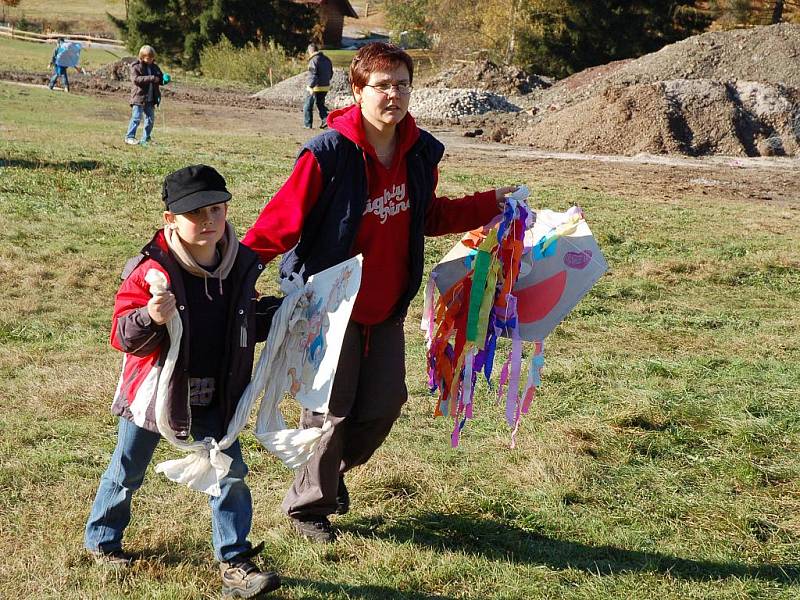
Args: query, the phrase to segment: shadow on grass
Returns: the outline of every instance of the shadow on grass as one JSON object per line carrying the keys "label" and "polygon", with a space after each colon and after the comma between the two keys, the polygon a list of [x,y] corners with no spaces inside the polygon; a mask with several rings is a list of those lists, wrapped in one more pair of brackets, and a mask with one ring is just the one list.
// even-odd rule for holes
{"label": "shadow on grass", "polygon": [[381,517],[342,524],[340,530],[367,537],[384,538],[413,544],[435,550],[460,552],[493,560],[515,563],[536,564],[559,570],[569,568],[582,570],[595,575],[607,576],[623,573],[658,573],[689,580],[707,581],[731,577],[767,580],[787,584],[800,584],[800,564],[769,564],[754,566],[741,563],[686,559],[655,552],[628,550],[612,546],[591,546],[576,542],[555,539],[527,531],[509,524],[484,518],[436,513],[424,513],[387,524]]}
{"label": "shadow on grass", "polygon": [[[304,579],[288,578],[282,578],[282,588],[288,588],[299,586],[313,589],[314,593],[312,597],[317,598],[322,597],[327,598],[339,596],[355,600],[365,599],[376,600],[456,600],[450,596],[436,595],[404,590],[402,591],[389,587],[377,585],[356,585],[336,584]],[[270,598],[281,598],[280,591],[270,594]],[[296,597],[297,590],[293,590],[291,597]]]}
{"label": "shadow on grass", "polygon": [[100,162],[93,160],[81,160],[59,161],[40,160],[18,159],[15,158],[7,159],[0,158],[0,167],[28,169],[50,169],[77,172],[95,170],[101,166]]}

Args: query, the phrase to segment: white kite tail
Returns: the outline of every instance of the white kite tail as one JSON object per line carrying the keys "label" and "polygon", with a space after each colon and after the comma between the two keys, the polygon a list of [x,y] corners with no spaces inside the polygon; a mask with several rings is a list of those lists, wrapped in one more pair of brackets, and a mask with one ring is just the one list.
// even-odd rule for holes
{"label": "white kite tail", "polygon": [[332,425],[326,420],[322,427],[288,429],[279,407],[285,394],[291,391],[293,381],[290,372],[293,367],[298,374],[302,369],[302,356],[291,350],[300,346],[307,331],[307,322],[305,315],[307,300],[301,277],[293,273],[290,279],[281,281],[282,291],[287,295],[273,320],[272,327],[259,361],[258,371],[269,366],[270,374],[261,382],[264,392],[257,417],[254,434],[261,444],[282,461],[288,468],[297,469],[306,464],[313,455],[321,438]]}
{"label": "white kite tail", "polygon": [[[255,434],[262,444],[291,468],[299,468],[310,459],[321,437],[331,426],[327,422],[320,428],[288,429],[278,407],[284,393],[290,390],[292,382],[287,369],[290,353],[285,350],[306,333],[305,309],[308,303],[302,278],[294,273],[291,278],[282,282],[281,287],[286,296],[274,317],[266,344],[261,354],[253,377],[241,396],[224,437],[219,442],[210,437],[192,443],[179,439],[169,424],[167,406],[168,388],[177,360],[182,332],[182,323],[177,312],[167,324],[170,346],[158,380],[155,408],[156,423],[160,434],[177,449],[191,454],[183,458],[165,461],[156,465],[156,472],[163,473],[168,479],[213,496],[220,496],[220,481],[228,474],[232,460],[224,451],[234,443],[245,426],[253,406],[263,389],[264,394],[259,411]],[[167,291],[167,282],[165,275],[156,269],[150,269],[145,278],[153,295]]]}
{"label": "white kite tail", "polygon": [[[179,352],[182,333],[182,323],[177,313],[166,323],[170,342],[168,353],[158,378],[155,407],[155,415],[158,432],[172,445],[179,450],[192,454],[181,459],[169,460],[156,465],[156,472],[162,472],[173,481],[184,484],[193,489],[215,496],[220,496],[220,480],[227,475],[232,459],[223,453],[235,440],[238,431],[231,440],[230,431],[219,443],[210,436],[198,441],[190,442],[179,439],[169,423],[167,402],[169,383],[173,374]],[[167,288],[167,279],[163,273],[155,269],[150,269],[144,279],[150,286],[150,290],[153,295],[165,292]]]}

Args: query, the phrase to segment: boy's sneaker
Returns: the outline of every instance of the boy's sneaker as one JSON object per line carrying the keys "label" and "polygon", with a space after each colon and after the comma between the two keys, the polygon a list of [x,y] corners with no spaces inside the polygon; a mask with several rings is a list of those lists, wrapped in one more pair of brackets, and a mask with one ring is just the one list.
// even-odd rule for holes
{"label": "boy's sneaker", "polygon": [[345,484],[344,476],[340,474],[336,499],[336,514],[343,515],[350,511],[350,499],[349,492]]}
{"label": "boy's sneaker", "polygon": [[258,595],[272,591],[281,586],[281,580],[277,573],[269,571],[262,571],[249,559],[261,552],[264,545],[262,543],[247,552],[238,555],[229,561],[220,563],[220,569],[222,581],[222,593],[225,598],[252,598]]}
{"label": "boy's sneaker", "polygon": [[126,138],[125,141],[126,144],[133,145],[138,145],[139,142],[134,138]]}
{"label": "boy's sneaker", "polygon": [[125,568],[129,567],[133,561],[133,556],[121,550],[108,551],[98,550],[88,550],[90,556],[94,559],[95,563],[114,567]]}
{"label": "boy's sneaker", "polygon": [[332,527],[330,522],[326,516],[310,516],[301,518],[291,517],[292,522],[295,529],[300,535],[311,541],[322,543],[331,543],[335,541],[336,535]]}
{"label": "boy's sneaker", "polygon": [[320,125],[320,129],[327,129],[328,126],[326,122],[324,122]]}

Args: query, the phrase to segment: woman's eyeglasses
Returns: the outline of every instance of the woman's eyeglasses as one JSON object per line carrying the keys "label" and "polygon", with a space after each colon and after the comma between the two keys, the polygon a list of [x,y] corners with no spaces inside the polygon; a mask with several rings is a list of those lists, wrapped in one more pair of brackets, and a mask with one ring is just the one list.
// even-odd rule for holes
{"label": "woman's eyeglasses", "polygon": [[371,87],[382,94],[387,95],[394,89],[401,95],[410,95],[414,87],[409,83],[403,83],[393,84],[388,82],[371,85],[372,84],[365,84],[365,87]]}

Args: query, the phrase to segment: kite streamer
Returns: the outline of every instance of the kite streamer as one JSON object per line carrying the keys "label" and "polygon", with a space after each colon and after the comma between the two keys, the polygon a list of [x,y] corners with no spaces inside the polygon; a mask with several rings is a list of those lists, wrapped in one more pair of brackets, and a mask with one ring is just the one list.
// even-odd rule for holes
{"label": "kite streamer", "polygon": [[[500,367],[497,398],[511,431],[511,448],[515,447],[521,417],[528,413],[541,382],[541,372],[544,365],[544,339],[608,268],[577,206],[561,214],[545,210],[535,213],[527,207],[528,190],[523,186],[507,198],[503,214],[481,229],[468,233],[435,268],[426,287],[422,329],[426,332],[428,379],[430,391],[439,393],[434,415],[452,417],[451,445],[457,447],[466,422],[473,417],[473,400],[477,378],[482,372],[490,386],[499,337],[509,337],[512,348]],[[524,342],[532,342],[532,350],[524,352]]]}

